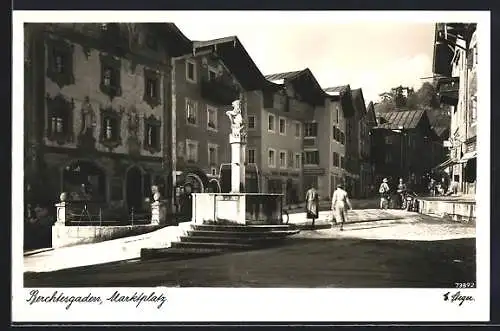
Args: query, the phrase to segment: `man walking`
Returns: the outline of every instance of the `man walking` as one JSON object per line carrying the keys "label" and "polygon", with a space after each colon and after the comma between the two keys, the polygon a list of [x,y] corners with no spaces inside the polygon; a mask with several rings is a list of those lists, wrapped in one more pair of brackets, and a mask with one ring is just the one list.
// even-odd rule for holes
{"label": "man walking", "polygon": [[331,205],[332,212],[335,216],[336,223],[340,223],[340,231],[343,231],[344,224],[347,220],[347,212],[348,208],[352,210],[352,206],[348,197],[348,193],[343,189],[343,184],[338,184],[336,189],[333,194],[332,199],[332,207]]}
{"label": "man walking", "polygon": [[314,230],[315,224],[315,220],[318,218],[319,214],[319,195],[314,185],[312,185],[310,189],[306,192],[306,215],[307,219],[312,219],[312,227]]}
{"label": "man walking", "polygon": [[381,195],[380,205],[380,209],[387,209],[388,207],[390,193],[390,189],[388,183],[388,179],[386,178],[384,178],[379,188],[379,192]]}

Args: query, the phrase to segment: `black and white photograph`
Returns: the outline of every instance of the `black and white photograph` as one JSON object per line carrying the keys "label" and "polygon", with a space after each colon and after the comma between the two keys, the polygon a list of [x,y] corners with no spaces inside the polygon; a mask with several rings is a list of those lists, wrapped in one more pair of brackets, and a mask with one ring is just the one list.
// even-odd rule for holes
{"label": "black and white photograph", "polygon": [[[125,320],[147,306],[162,316],[161,309],[182,310],[173,307],[187,288],[214,293],[250,289],[260,294],[258,306],[286,305],[286,296],[271,291],[309,290],[311,303],[314,296],[328,293],[352,307],[371,293],[394,298],[392,306],[415,307],[431,319],[475,319],[488,303],[489,277],[485,264],[489,258],[489,16],[487,12],[437,12],[426,15],[409,12],[238,12],[94,12],[58,12],[38,18],[35,12],[14,13],[14,63],[14,85],[13,178],[13,281],[17,279],[21,305],[39,318],[63,318],[64,314],[105,321],[105,311],[121,311]],[[224,307],[250,312],[252,304],[233,295],[219,306],[210,308],[220,320]],[[339,302],[318,309],[314,318],[338,320],[357,313],[335,316]],[[197,312],[209,305],[204,294],[198,298]],[[360,314],[373,315],[374,297]],[[418,302],[397,303],[397,295],[412,297]],[[294,302],[294,311],[306,314],[304,303]],[[190,316],[185,312],[163,318],[173,320]],[[418,317],[408,309],[400,318]]]}

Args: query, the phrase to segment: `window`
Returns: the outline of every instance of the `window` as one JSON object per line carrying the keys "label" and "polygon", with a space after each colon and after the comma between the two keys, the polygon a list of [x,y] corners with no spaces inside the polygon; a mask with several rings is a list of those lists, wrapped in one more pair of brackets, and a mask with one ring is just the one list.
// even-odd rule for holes
{"label": "window", "polygon": [[208,70],[208,79],[209,81],[213,81],[216,80],[217,76],[217,70],[211,67],[209,67]]}
{"label": "window", "polygon": [[121,144],[121,117],[120,113],[110,108],[105,109],[101,109],[101,127],[100,142],[104,145],[109,149],[113,149]]}
{"label": "window", "polygon": [[279,118],[279,133],[282,135],[286,135],[286,119],[283,118]]}
{"label": "window", "polygon": [[296,169],[300,169],[301,167],[301,155],[300,153],[296,153],[295,155],[295,159],[294,166]]}
{"label": "window", "polygon": [[340,141],[340,131],[334,124],[333,129],[333,139],[336,141]]}
{"label": "window", "polygon": [[100,88],[103,93],[107,95],[111,98],[121,95],[121,85],[120,81],[121,69],[121,62],[119,58],[116,58],[110,55],[106,55],[100,54],[101,68],[101,79]]}
{"label": "window", "polygon": [[339,130],[340,142],[343,145],[345,145],[345,136],[344,132],[343,132]]}
{"label": "window", "polygon": [[160,104],[161,104],[160,89],[160,75],[157,71],[144,68],[144,93],[143,100],[151,106],[151,108],[154,108]]}
{"label": "window", "polygon": [[161,151],[161,121],[157,119],[151,114],[148,118],[144,118],[144,148],[151,153],[157,153]]}
{"label": "window", "polygon": [[390,135],[386,136],[385,137],[385,144],[390,145],[392,145],[394,142],[394,136]]}
{"label": "window", "polygon": [[268,131],[271,132],[275,132],[275,116],[271,114],[269,114],[268,117]]}
{"label": "window", "polygon": [[340,159],[340,167],[343,169],[345,169],[345,158],[341,156]]}
{"label": "window", "polygon": [[269,149],[268,152],[268,163],[269,167],[275,167],[276,165],[276,154],[275,150],[271,149]]}
{"label": "window", "polygon": [[248,118],[248,128],[251,129],[255,129],[255,116],[253,115],[249,115]]}
{"label": "window", "polygon": [[207,127],[208,129],[213,131],[217,131],[218,126],[217,115],[217,108],[211,107],[212,106],[207,106]]}
{"label": "window", "polygon": [[72,118],[73,108],[72,104],[61,96],[57,96],[53,99],[47,98],[48,122],[48,139],[52,141],[56,141],[60,144],[71,141],[73,134],[73,123]]}
{"label": "window", "polygon": [[196,126],[198,125],[198,124],[197,103],[194,101],[187,98],[185,99],[186,111],[186,119],[188,124]]}
{"label": "window", "polygon": [[280,161],[280,168],[286,168],[287,166],[287,155],[286,151],[280,151],[279,157]]}
{"label": "window", "polygon": [[196,83],[197,79],[196,70],[196,62],[188,60],[186,62],[186,79],[187,81],[192,83]]}
{"label": "window", "polygon": [[208,157],[209,165],[213,166],[214,165],[218,165],[218,145],[210,143],[208,143]]}
{"label": "window", "polygon": [[301,136],[301,123],[299,122],[295,122],[295,136],[296,138],[300,138]]}
{"label": "window", "polygon": [[471,115],[471,124],[475,124],[477,120],[477,96],[475,95],[474,94],[471,98],[470,117]]}
{"label": "window", "polygon": [[334,152],[333,155],[333,165],[337,167],[341,166],[340,165],[340,155],[336,152]]}
{"label": "window", "polygon": [[319,151],[308,151],[304,152],[304,156],[305,154],[304,164],[309,165],[319,165]]}
{"label": "window", "polygon": [[255,160],[255,149],[248,149],[247,152],[248,154],[247,163],[256,163]]}
{"label": "window", "polygon": [[47,76],[60,87],[74,83],[73,68],[73,49],[71,45],[61,40],[47,39],[48,57]]}
{"label": "window", "polygon": [[339,123],[339,116],[340,110],[338,106],[336,108],[336,123]]}
{"label": "window", "polygon": [[307,137],[317,137],[317,123],[313,122],[315,123],[305,123],[304,125],[305,127],[304,132],[304,136]]}
{"label": "window", "polygon": [[186,142],[186,151],[187,161],[191,163],[195,163],[198,162],[198,142],[196,141],[191,140],[187,139]]}

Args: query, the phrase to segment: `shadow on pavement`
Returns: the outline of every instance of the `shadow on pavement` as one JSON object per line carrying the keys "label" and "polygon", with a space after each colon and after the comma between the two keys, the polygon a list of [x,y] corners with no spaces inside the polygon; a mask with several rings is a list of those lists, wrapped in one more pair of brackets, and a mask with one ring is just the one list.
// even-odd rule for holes
{"label": "shadow on pavement", "polygon": [[475,238],[438,241],[372,240],[345,238],[295,238],[287,241],[285,245],[264,249],[226,254],[196,259],[177,261],[160,260],[140,261],[132,263],[118,263],[63,270],[47,273],[25,273],[24,278],[26,287],[93,287],[112,286],[145,287],[155,286],[184,287],[295,287],[312,288],[316,287],[373,288],[428,288],[455,287],[454,282],[475,282],[476,267]]}

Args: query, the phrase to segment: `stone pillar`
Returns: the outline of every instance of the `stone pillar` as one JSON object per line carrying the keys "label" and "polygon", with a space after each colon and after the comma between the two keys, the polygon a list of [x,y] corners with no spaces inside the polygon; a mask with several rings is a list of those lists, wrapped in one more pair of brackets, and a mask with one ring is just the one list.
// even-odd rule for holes
{"label": "stone pillar", "polygon": [[56,210],[56,223],[53,225],[60,226],[65,226],[66,224],[66,211],[67,201],[66,203],[67,194],[63,192],[60,196],[60,202],[55,204]]}
{"label": "stone pillar", "polygon": [[244,192],[245,188],[245,164],[244,166],[245,158],[244,156],[246,143],[245,138],[240,135],[239,137],[231,134],[230,133],[229,138],[231,146],[231,193],[237,193]]}
{"label": "stone pillar", "polygon": [[160,195],[159,193],[155,193],[153,197],[154,201],[151,205],[151,224],[154,225],[162,225],[166,223],[166,213],[167,215],[166,209],[165,202],[160,200]]}

